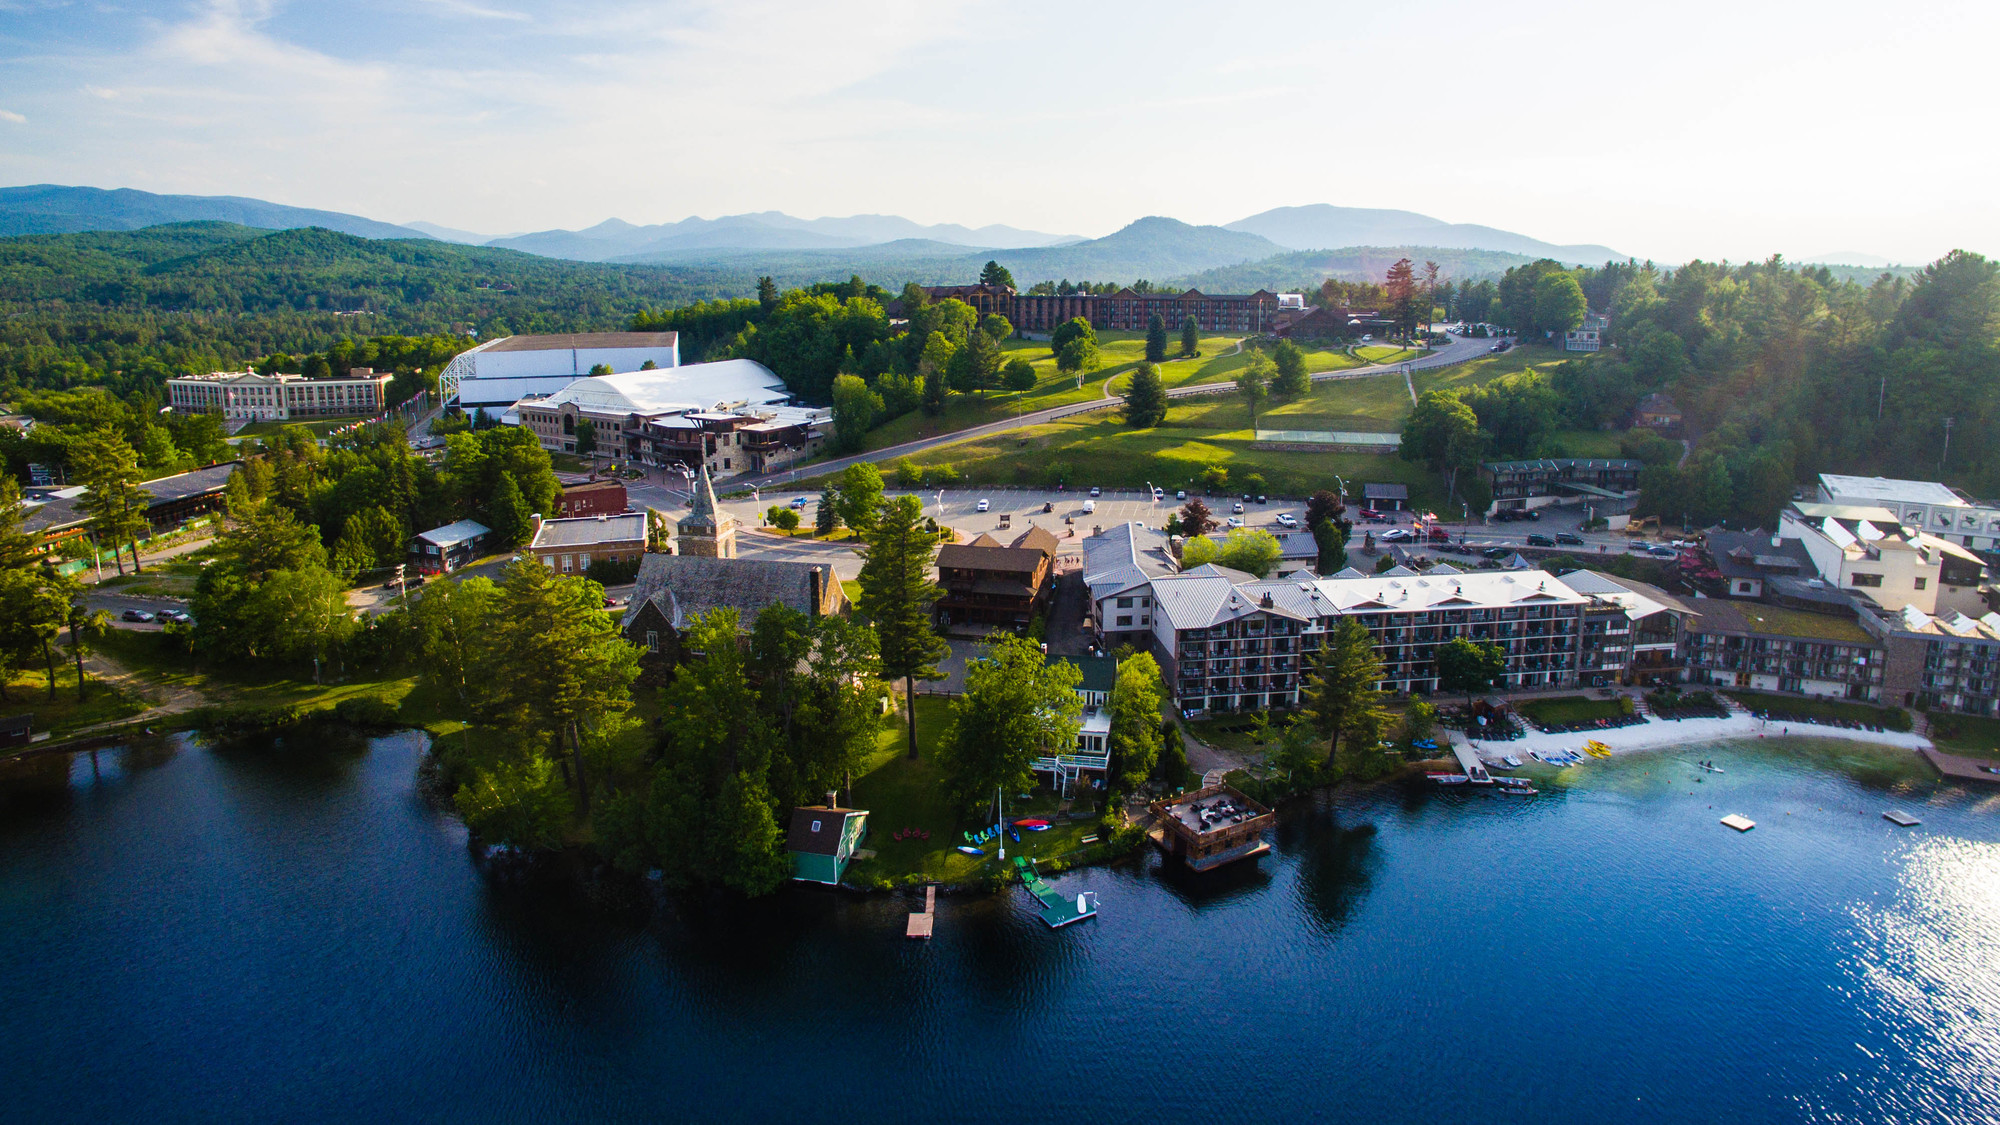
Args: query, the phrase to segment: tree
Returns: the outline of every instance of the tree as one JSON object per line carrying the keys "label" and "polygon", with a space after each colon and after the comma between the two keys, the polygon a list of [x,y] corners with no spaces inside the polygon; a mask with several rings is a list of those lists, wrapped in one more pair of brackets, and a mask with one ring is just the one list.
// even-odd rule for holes
{"label": "tree", "polygon": [[980,330],[997,343],[1013,334],[1014,328],[1010,321],[1001,313],[989,313],[980,319]]}
{"label": "tree", "polygon": [[981,285],[1004,287],[1011,289],[1015,288],[1015,281],[1010,271],[995,260],[989,260],[982,269],[979,281]]}
{"label": "tree", "polygon": [[340,580],[322,566],[273,571],[256,589],[246,610],[259,653],[287,659],[312,660],[316,684],[320,682],[321,664],[353,633],[354,623]]}
{"label": "tree", "polygon": [[1181,330],[1181,351],[1183,356],[1196,356],[1199,352],[1200,327],[1195,317],[1191,313],[1185,317]]}
{"label": "tree", "polygon": [[489,508],[496,545],[504,548],[517,546],[528,542],[534,531],[531,511],[514,477],[504,472],[499,474]]}
{"label": "tree", "polygon": [[574,451],[579,457],[592,457],[597,451],[597,444],[594,421],[586,418],[578,420],[576,427]]}
{"label": "tree", "polygon": [[757,299],[762,312],[767,315],[777,308],[779,301],[779,292],[773,278],[767,275],[759,277],[757,283]]}
{"label": "tree", "polygon": [[1438,648],[1435,657],[1440,691],[1465,692],[1470,706],[1472,695],[1502,682],[1506,668],[1506,653],[1495,643],[1479,644],[1460,635]]}
{"label": "tree", "polygon": [[1180,524],[1184,534],[1191,537],[1205,535],[1217,526],[1217,521],[1208,507],[1199,497],[1191,497],[1179,512]]}
{"label": "tree", "polygon": [[72,476],[86,487],[86,493],[76,501],[77,508],[90,516],[94,536],[111,547],[120,575],[124,573],[119,557],[120,546],[130,546],[135,574],[142,571],[135,539],[148,530],[147,511],[151,496],[140,485],[140,473],[136,453],[117,432],[105,427],[73,439],[69,447]]}
{"label": "tree", "polygon": [[824,538],[831,535],[840,525],[840,500],[837,486],[829,484],[822,491],[815,510],[815,535]]}
{"label": "tree", "polygon": [[1182,545],[1180,564],[1183,569],[1191,569],[1216,561],[1219,553],[1219,547],[1213,540],[1205,535],[1187,537]]}
{"label": "tree", "polygon": [[857,452],[864,447],[867,435],[885,411],[882,398],[859,377],[851,374],[843,374],[835,377],[832,384],[832,411],[836,452],[848,453]]}
{"label": "tree", "polygon": [[997,634],[985,657],[967,668],[965,693],[953,703],[951,725],[940,740],[939,755],[949,794],[962,807],[973,807],[1000,792],[1017,792],[1034,784],[1032,765],[1034,758],[1074,747],[1080,726],[1081,702],[1075,690],[1081,679],[1081,669],[1067,661],[1050,661],[1030,638]]}
{"label": "tree", "polygon": [[801,525],[801,518],[797,510],[788,506],[778,509],[772,521],[778,528],[788,533],[796,530]]}
{"label": "tree", "polygon": [[1273,356],[1275,373],[1270,385],[1270,391],[1274,396],[1282,398],[1295,398],[1308,392],[1311,384],[1303,351],[1288,339],[1278,342]]}
{"label": "tree", "polygon": [[1166,695],[1158,665],[1151,654],[1140,652],[1119,661],[1109,704],[1111,722],[1110,741],[1112,788],[1128,794],[1143,785],[1152,775],[1157,765],[1162,745],[1161,713]]}
{"label": "tree", "polygon": [[1032,363],[1025,359],[1017,357],[1008,361],[1004,367],[1001,375],[1003,386],[1008,390],[1018,393],[1023,393],[1033,389],[1038,379]]}
{"label": "tree", "polygon": [[832,790],[850,788],[852,771],[874,748],[883,723],[880,707],[883,690],[877,640],[873,630],[840,616],[812,617],[778,603],[759,612],[751,633],[749,670],[782,752],[773,755],[769,787],[782,804],[808,803]]}
{"label": "tree", "polygon": [[1418,319],[1420,296],[1414,275],[1414,267],[1410,258],[1401,258],[1388,269],[1384,285],[1391,318],[1401,333],[1407,336],[1413,333]]}
{"label": "tree", "polygon": [[857,534],[865,539],[875,526],[884,502],[884,482],[879,470],[873,464],[862,462],[848,466],[841,475],[838,490],[840,519]]}
{"label": "tree", "polygon": [[1440,266],[1434,261],[1426,261],[1423,265],[1421,276],[1422,284],[1422,300],[1421,305],[1426,335],[1430,332],[1439,294]]}
{"label": "tree", "polygon": [[1342,616],[1314,654],[1301,689],[1304,716],[1328,743],[1327,761],[1330,766],[1342,745],[1372,750],[1389,721],[1381,701],[1389,694],[1379,689],[1385,673],[1367,628],[1354,618]]}
{"label": "tree", "polygon": [[922,351],[918,366],[918,372],[923,382],[923,410],[934,415],[943,413],[949,388],[949,370],[952,358],[957,349],[941,332],[932,331]]}
{"label": "tree", "polygon": [[520,755],[480,768],[454,795],[454,807],[471,832],[479,838],[528,849],[550,848],[558,845],[573,814],[574,798],[557,777],[555,764],[542,755]]}
{"label": "tree", "polygon": [[1093,337],[1077,336],[1064,345],[1057,355],[1057,367],[1059,372],[1077,375],[1080,387],[1082,374],[1086,371],[1095,369],[1102,364],[1096,341]]}
{"label": "tree", "polygon": [[608,376],[614,374],[610,364],[600,363],[592,365],[588,373],[588,377],[599,377]]}
{"label": "tree", "polygon": [[1282,556],[1282,548],[1273,534],[1263,528],[1233,528],[1218,547],[1216,560],[1220,565],[1252,574],[1260,578],[1266,577]]}
{"label": "tree", "polygon": [[1351,537],[1352,523],[1345,515],[1346,507],[1341,495],[1328,490],[1318,490],[1308,499],[1305,515],[1306,525],[1313,535],[1318,549],[1315,571],[1323,576],[1331,576],[1347,566],[1346,546]]}
{"label": "tree", "polygon": [[1146,362],[1153,364],[1164,362],[1167,354],[1168,340],[1168,330],[1163,317],[1159,312],[1154,312],[1149,319],[1145,345]]}
{"label": "tree", "polygon": [[969,334],[965,345],[954,352],[948,362],[951,388],[962,393],[991,389],[997,384],[1001,354],[995,339],[981,330]]}
{"label": "tree", "polygon": [[904,681],[908,726],[908,755],[918,757],[914,701],[914,680],[938,678],[934,662],[950,650],[931,628],[931,608],[943,591],[930,577],[934,537],[924,530],[921,504],[916,497],[904,495],[888,501],[868,540],[868,555],[859,575],[860,594],[856,605],[876,629],[884,677]]}
{"label": "tree", "polygon": [[1533,291],[1534,328],[1559,335],[1580,326],[1588,309],[1587,300],[1575,276],[1565,271],[1546,274],[1536,281]]}
{"label": "tree", "polygon": [[1483,449],[1484,439],[1476,414],[1460,397],[1449,392],[1433,390],[1423,393],[1405,423],[1399,454],[1405,460],[1422,462],[1445,477],[1448,491],[1455,489],[1460,471],[1476,468]]}
{"label": "tree", "polygon": [[1259,356],[1241,370],[1236,380],[1236,387],[1249,409],[1252,431],[1256,429],[1257,408],[1267,395],[1272,368],[1269,359]]}
{"label": "tree", "polygon": [[1168,399],[1158,368],[1149,362],[1142,364],[1134,371],[1124,397],[1124,408],[1127,424],[1136,428],[1153,428],[1164,422],[1168,411]]}
{"label": "tree", "polygon": [[1094,329],[1087,318],[1079,316],[1072,318],[1057,326],[1051,333],[1050,342],[1051,351],[1060,356],[1065,346],[1077,339],[1087,339],[1094,345],[1097,341]]}
{"label": "tree", "polygon": [[1229,474],[1226,466],[1210,465],[1205,468],[1201,475],[1201,480],[1206,488],[1213,492],[1227,489],[1229,482]]}

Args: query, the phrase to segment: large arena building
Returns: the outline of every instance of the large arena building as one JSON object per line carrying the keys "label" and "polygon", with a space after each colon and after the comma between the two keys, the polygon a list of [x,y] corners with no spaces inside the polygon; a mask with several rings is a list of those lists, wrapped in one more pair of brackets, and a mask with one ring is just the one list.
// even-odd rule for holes
{"label": "large arena building", "polygon": [[608,332],[575,334],[510,336],[488,341],[455,357],[439,376],[441,401],[458,404],[467,411],[484,408],[493,413],[525,397],[553,395],[602,366],[617,374],[679,367],[678,335],[674,332]]}

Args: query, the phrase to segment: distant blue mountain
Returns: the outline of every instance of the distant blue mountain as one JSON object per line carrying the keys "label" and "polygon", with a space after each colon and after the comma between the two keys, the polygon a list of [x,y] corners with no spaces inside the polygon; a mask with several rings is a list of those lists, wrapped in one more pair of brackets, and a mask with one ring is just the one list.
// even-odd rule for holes
{"label": "distant blue mountain", "polygon": [[1342,207],[1325,204],[1275,208],[1226,225],[1227,229],[1259,235],[1284,248],[1295,250],[1329,250],[1351,247],[1421,246],[1493,251],[1554,259],[1570,264],[1599,264],[1611,260],[1621,260],[1627,256],[1602,245],[1557,245],[1523,235],[1474,224],[1454,224],[1409,211]]}
{"label": "distant blue mountain", "polygon": [[409,228],[342,213],[287,206],[243,197],[163,195],[131,189],[107,189],[50,185],[0,188],[0,235],[53,234],[108,230],[134,230],[159,224],[198,221],[222,221],[255,228],[279,230],[314,226],[367,238],[425,238],[430,236]]}

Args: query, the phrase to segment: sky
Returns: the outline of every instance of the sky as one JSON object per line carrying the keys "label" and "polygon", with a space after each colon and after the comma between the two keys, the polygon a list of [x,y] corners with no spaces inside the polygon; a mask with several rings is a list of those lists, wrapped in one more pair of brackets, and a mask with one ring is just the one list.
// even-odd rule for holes
{"label": "sky", "polygon": [[1990,60],[2000,6],[1960,2],[1627,4],[1434,0],[1426,5],[1334,2],[1251,6],[1170,0],[982,3],[557,0],[194,0],[153,3],[0,0],[0,184],[56,183],[246,197],[495,234],[775,210],[805,217],[866,213],[1098,237],[1146,214],[1219,225],[1277,206],[1317,203],[1402,209],[1670,262],[1859,253],[1915,265],[1955,248],[2000,252],[2000,148],[1990,142]]}

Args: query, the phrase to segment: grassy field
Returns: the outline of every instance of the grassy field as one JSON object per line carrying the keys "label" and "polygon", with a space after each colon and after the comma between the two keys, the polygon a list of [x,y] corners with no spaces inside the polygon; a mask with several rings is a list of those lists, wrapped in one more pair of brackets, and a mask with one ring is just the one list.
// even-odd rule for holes
{"label": "grassy field", "polygon": [[334,430],[370,416],[356,415],[331,418],[318,418],[308,421],[289,422],[272,420],[250,423],[233,435],[232,439],[250,439],[275,436],[287,429],[303,430],[315,437],[322,437]]}
{"label": "grassy field", "polygon": [[1890,720],[1890,710],[1866,704],[1836,700],[1814,699],[1748,691],[1726,690],[1725,694],[1752,711],[1775,711],[1814,718],[1840,720],[1882,725],[1891,729],[1909,729],[1908,715],[1904,713],[1900,725]]}
{"label": "grassy field", "polygon": [[1389,345],[1362,345],[1353,350],[1362,364],[1376,364],[1397,363],[1419,358],[1429,353],[1421,349],[1405,348]]}
{"label": "grassy field", "polygon": [[2000,720],[1932,711],[1929,715],[1931,740],[1941,749],[1968,756],[2000,758]]}
{"label": "grassy field", "polygon": [[[906,757],[906,732],[900,719],[886,727],[862,775],[856,778],[851,803],[871,813],[866,847],[877,852],[875,858],[859,861],[850,871],[850,880],[865,885],[877,879],[902,879],[912,876],[949,882],[965,882],[999,869],[993,845],[987,844],[988,857],[984,859],[955,851],[964,841],[961,833],[980,826],[961,819],[944,795],[942,775],[935,763],[935,748],[950,719],[950,703],[944,697],[920,696],[916,701],[920,757],[913,761]],[[1079,851],[1082,836],[1097,834],[1096,819],[1060,823],[1041,833],[1022,833],[1020,842],[1007,841],[1008,860],[1023,855],[1046,861]],[[1057,798],[1045,788],[1038,788],[1031,800],[1017,802],[1019,795],[1008,795],[1007,817],[1049,816],[1056,810]],[[908,827],[929,831],[930,839],[895,840],[895,833]]]}
{"label": "grassy field", "polygon": [[1562,456],[1589,458],[1615,458],[1621,456],[1621,443],[1628,431],[1562,430],[1550,435]]}
{"label": "grassy field", "polygon": [[1518,710],[1535,721],[1545,724],[1582,722],[1623,717],[1626,712],[1620,700],[1591,699],[1581,696],[1568,696],[1527,701],[1520,704]]}
{"label": "grassy field", "polygon": [[93,677],[82,703],[78,704],[73,662],[65,663],[58,653],[55,699],[48,698],[48,678],[45,670],[39,669],[18,673],[7,682],[7,699],[0,702],[0,718],[28,714],[33,716],[33,729],[37,733],[49,732],[59,739],[72,730],[129,717],[146,710],[145,703]]}
{"label": "grassy field", "polygon": [[1479,385],[1503,375],[1516,373],[1531,367],[1544,372],[1568,360],[1568,354],[1552,348],[1527,346],[1518,346],[1507,352],[1486,356],[1449,367],[1413,372],[1413,380],[1419,396],[1431,390],[1457,390]]}

